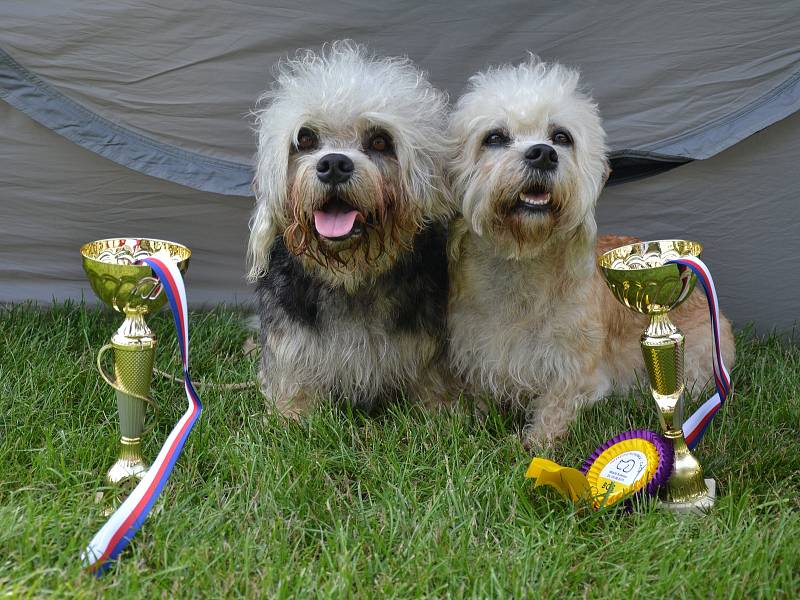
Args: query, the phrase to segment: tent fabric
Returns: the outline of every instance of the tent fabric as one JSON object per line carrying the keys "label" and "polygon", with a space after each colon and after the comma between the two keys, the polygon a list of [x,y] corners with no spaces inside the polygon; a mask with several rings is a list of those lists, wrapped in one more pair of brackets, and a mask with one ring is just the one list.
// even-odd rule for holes
{"label": "tent fabric", "polygon": [[319,45],[327,40],[351,36],[386,54],[407,54],[431,71],[432,82],[457,95],[469,74],[487,65],[522,59],[526,50],[581,67],[602,108],[612,148],[613,183],[659,172],[695,159],[705,159],[800,109],[800,48],[797,43],[800,3],[764,6],[737,0],[726,2],[664,3],[651,1],[592,4],[508,1],[452,4],[403,1],[386,5],[361,0],[334,4],[305,0],[286,6],[268,6],[232,0],[168,3],[168,7],[126,0],[110,3],[88,0],[45,1],[7,0],[0,9],[4,25],[0,40],[0,92],[7,101],[36,120],[88,148],[133,169],[205,191],[248,196],[253,143],[248,114],[268,79],[269,65],[295,48]]}
{"label": "tent fabric", "polygon": [[95,302],[82,271],[77,249],[85,242],[103,237],[143,235],[185,242],[194,253],[186,285],[193,306],[251,302],[253,295],[245,280],[245,252],[252,201],[249,179],[255,145],[250,112],[269,81],[271,64],[294,50],[349,36],[386,55],[406,54],[429,71],[432,82],[457,97],[470,74],[489,65],[522,60],[530,49],[544,58],[579,67],[602,112],[613,155],[614,185],[602,192],[597,211],[601,232],[631,234],[644,238],[693,237],[706,244],[704,256],[718,281],[721,307],[740,326],[753,320],[759,331],[790,328],[797,318],[800,285],[789,262],[800,248],[800,180],[794,175],[800,158],[798,96],[800,65],[800,2],[763,6],[736,0],[726,2],[658,3],[651,0],[600,4],[515,1],[447,3],[353,1],[333,4],[310,0],[268,6],[246,0],[180,0],[164,6],[129,0],[102,3],[96,0],[5,0],[0,7],[0,115],[0,302],[49,301],[73,298]]}
{"label": "tent fabric", "polygon": [[[0,178],[4,182],[0,207],[0,302],[24,302],[29,299],[44,303],[70,298],[96,302],[84,276],[78,251],[83,243],[104,237],[143,235],[182,242],[194,251],[187,277],[188,298],[195,308],[227,303],[251,307],[256,296],[245,280],[245,253],[252,200],[202,192],[137,173],[96,156],[33,122],[22,113],[0,102],[3,141],[0,145]],[[798,318],[800,289],[795,262],[800,245],[800,179],[795,175],[800,159],[800,114],[796,114],[710,159],[697,161],[657,176],[605,189],[598,202],[597,213],[600,232],[635,235],[647,240],[688,236],[705,244],[704,257],[716,279],[722,309],[739,328],[752,321],[759,332],[788,331]]]}

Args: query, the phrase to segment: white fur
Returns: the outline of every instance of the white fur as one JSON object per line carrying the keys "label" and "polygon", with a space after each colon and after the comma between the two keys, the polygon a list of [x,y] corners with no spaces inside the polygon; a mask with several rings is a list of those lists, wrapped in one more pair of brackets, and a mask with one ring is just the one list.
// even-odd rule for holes
{"label": "white fur", "polygon": [[286,227],[289,153],[301,127],[310,124],[326,135],[320,148],[309,160],[331,151],[343,152],[363,165],[369,164],[360,147],[357,133],[372,125],[384,128],[393,136],[404,196],[414,199],[415,218],[421,223],[440,218],[452,212],[452,205],[447,201],[439,159],[445,146],[443,132],[446,96],[431,86],[422,73],[408,58],[374,57],[362,46],[349,41],[338,41],[325,46],[321,53],[304,50],[276,65],[274,85],[259,100],[260,108],[255,112],[258,135],[257,163],[254,185],[258,205],[250,223],[249,255],[251,263],[249,278],[254,281],[267,270],[269,249],[272,241]]}
{"label": "white fur", "polygon": [[[442,354],[440,341],[424,335],[403,332],[390,336],[374,328],[375,315],[368,321],[355,315],[319,323],[316,332],[297,327],[288,335],[271,335],[265,340],[267,357],[261,372],[261,387],[266,397],[274,400],[279,411],[288,416],[302,415],[311,409],[316,401],[325,399],[332,389],[345,398],[380,398],[393,389],[403,389],[409,398],[430,407],[443,404],[447,400],[446,376],[440,373],[447,368],[438,357]],[[361,403],[360,408],[373,408]]]}
{"label": "white fur", "polygon": [[[556,124],[569,124],[578,152],[559,152],[559,160],[568,164],[559,170],[559,183],[569,215],[559,223],[559,234],[572,235],[580,228],[585,228],[584,237],[592,237],[595,233],[593,219],[588,219],[607,175],[605,136],[595,103],[578,88],[579,74],[558,64],[550,65],[531,55],[529,60],[513,67],[493,68],[470,77],[468,90],[458,101],[450,120],[450,136],[456,140],[455,154],[451,162],[451,173],[456,191],[461,194],[461,214],[476,234],[481,235],[490,227],[492,204],[485,201],[493,189],[522,177],[522,153],[533,144],[549,142],[549,128]],[[500,155],[480,151],[484,132],[496,127],[505,128],[514,134],[512,148]],[[534,250],[532,248],[513,248],[509,245],[510,254]],[[584,185],[572,186],[579,179]]]}

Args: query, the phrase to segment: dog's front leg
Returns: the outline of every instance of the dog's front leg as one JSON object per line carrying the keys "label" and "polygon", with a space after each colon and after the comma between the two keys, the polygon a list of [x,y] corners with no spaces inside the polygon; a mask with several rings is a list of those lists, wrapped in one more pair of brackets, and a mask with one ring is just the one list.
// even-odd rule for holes
{"label": "dog's front leg", "polygon": [[458,399],[459,391],[457,384],[444,363],[440,362],[429,366],[409,388],[411,400],[429,410],[436,411],[454,405]]}
{"label": "dog's front leg", "polygon": [[264,368],[263,363],[259,373],[259,381],[261,390],[265,397],[273,403],[275,410],[285,417],[297,420],[310,413],[313,408],[314,394],[291,379],[282,376],[277,369]]}
{"label": "dog's front leg", "polygon": [[575,419],[578,408],[586,402],[585,396],[573,388],[568,387],[557,391],[549,391],[529,402],[525,411],[525,422],[521,436],[522,445],[529,451],[551,447],[556,440],[566,434],[570,425]]}

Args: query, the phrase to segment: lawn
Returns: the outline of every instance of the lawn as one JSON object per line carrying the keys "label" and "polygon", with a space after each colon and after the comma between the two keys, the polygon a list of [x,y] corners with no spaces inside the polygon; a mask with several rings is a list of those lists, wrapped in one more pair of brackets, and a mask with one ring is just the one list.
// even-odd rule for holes
{"label": "lawn", "polygon": [[[229,597],[544,597],[796,597],[800,591],[800,430],[799,426],[800,350],[795,342],[740,334],[734,380],[736,394],[715,421],[696,454],[718,483],[718,504],[707,517],[676,518],[645,502],[630,514],[612,510],[580,514],[550,490],[535,491],[523,475],[529,459],[517,440],[515,423],[497,414],[479,420],[466,409],[436,416],[403,404],[372,418],[324,408],[302,423],[287,423],[267,412],[259,391],[201,390],[205,409],[160,500],[163,509],[151,516],[116,565],[100,580],[82,571],[78,554],[104,520],[94,498],[117,449],[114,394],[100,381],[94,366],[95,352],[119,324],[119,315],[71,304],[44,311],[27,306],[0,309],[0,596]],[[221,311],[191,315],[193,374],[197,381],[237,382],[252,376],[255,362],[240,351],[247,336],[240,314]],[[627,428],[658,428],[653,401],[636,394],[609,400],[583,413],[566,438],[548,453],[549,458],[574,467],[600,443]],[[147,439],[146,454],[151,460],[187,402],[178,385],[158,378],[153,393],[163,406],[157,430]],[[157,361],[160,368],[178,371],[177,347],[167,311],[149,319],[161,340]]]}

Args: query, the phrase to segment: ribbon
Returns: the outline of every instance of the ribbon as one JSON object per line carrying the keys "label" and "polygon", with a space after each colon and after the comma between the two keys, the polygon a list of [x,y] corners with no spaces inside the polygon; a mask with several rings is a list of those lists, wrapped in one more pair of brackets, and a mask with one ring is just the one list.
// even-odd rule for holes
{"label": "ribbon", "polygon": [[172,430],[146,475],[91,540],[81,557],[85,567],[96,572],[98,578],[130,542],[143,523],[166,483],[189,435],[202,410],[202,405],[189,376],[189,336],[186,294],[182,277],[177,266],[168,256],[162,257],[158,253],[140,261],[151,267],[167,295],[174,320],[182,361],[185,391],[189,406]]}
{"label": "ribbon", "polygon": [[723,362],[720,346],[720,316],[718,300],[712,276],[707,266],[697,257],[684,257],[668,261],[676,264],[681,272],[682,278],[687,282],[690,269],[695,274],[705,293],[708,303],[711,320],[713,347],[713,368],[716,391],[714,395],[700,406],[684,423],[682,428],[688,447],[693,450],[700,441],[712,419],[722,406],[731,393],[731,387],[730,376]]}

